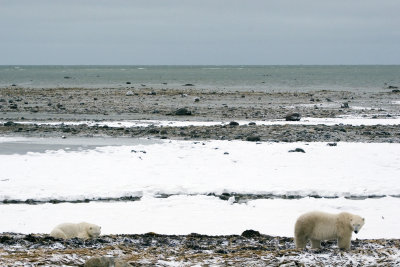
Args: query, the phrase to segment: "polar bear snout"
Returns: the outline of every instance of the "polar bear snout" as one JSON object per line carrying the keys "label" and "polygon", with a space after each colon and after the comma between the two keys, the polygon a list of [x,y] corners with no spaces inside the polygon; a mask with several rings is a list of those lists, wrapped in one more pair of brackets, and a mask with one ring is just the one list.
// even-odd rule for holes
{"label": "polar bear snout", "polygon": [[354,233],[357,234],[358,234],[358,230],[354,230]]}

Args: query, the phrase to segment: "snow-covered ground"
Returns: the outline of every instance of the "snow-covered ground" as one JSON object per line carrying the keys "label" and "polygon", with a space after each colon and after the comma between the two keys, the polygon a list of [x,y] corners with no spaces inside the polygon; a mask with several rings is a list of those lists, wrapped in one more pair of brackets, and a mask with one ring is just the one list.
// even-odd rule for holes
{"label": "snow-covered ground", "polygon": [[[104,233],[142,233],[151,231],[163,234],[185,234],[193,232],[205,234],[235,234],[251,228],[266,234],[292,236],[294,222],[301,213],[316,209],[331,212],[350,211],[366,218],[366,225],[357,238],[400,238],[400,230],[398,226],[400,198],[391,196],[400,196],[400,144],[352,143],[339,143],[334,148],[324,143],[257,143],[240,141],[207,141],[201,142],[139,139],[129,138],[80,138],[74,139],[1,137],[0,142],[0,200],[47,200],[51,199],[68,200],[131,196],[141,196],[142,200],[133,202],[96,202],[76,204],[71,203],[30,205],[22,204],[0,204],[0,232],[49,232],[56,224],[67,221],[76,222],[84,220],[100,224]],[[294,200],[280,199],[259,199],[240,204],[205,195],[211,193],[220,194],[226,192],[253,194],[339,196],[334,199],[319,199],[306,197]],[[343,197],[350,196],[366,196],[377,195],[386,197],[361,200],[350,200]],[[296,148],[303,148],[306,153],[289,153]],[[168,198],[154,198],[160,194],[174,194]]]}
{"label": "snow-covered ground", "polygon": [[400,216],[398,210],[400,199],[389,197],[378,199],[356,200],[349,200],[344,198],[332,199],[324,199],[306,198],[294,200],[276,199],[262,199],[250,201],[245,204],[231,203],[212,196],[185,196],[181,195],[163,199],[158,198],[146,197],[140,201],[130,202],[95,202],[75,204],[70,203],[33,205],[19,204],[0,205],[0,232],[45,233],[49,233],[55,225],[64,222],[74,222],[87,221],[102,225],[102,234],[125,234],[153,232],[164,234],[183,234],[196,233],[213,235],[240,234],[247,229],[257,230],[264,234],[284,236],[293,236],[294,224],[296,219],[300,214],[312,210],[321,210],[334,213],[345,211],[351,212],[365,217],[366,223],[360,232],[352,238],[400,238],[400,230],[398,223]]}
{"label": "snow-covered ground", "polygon": [[[158,127],[163,126],[179,127],[190,126],[204,126],[225,125],[229,124],[229,121],[170,121],[148,120],[135,120],[113,121],[37,121],[29,121],[15,121],[16,123],[23,124],[52,125],[54,126],[59,125],[78,125],[97,126],[120,127],[143,127],[154,126]],[[400,117],[396,116],[383,118],[379,117],[374,119],[372,115],[364,117],[350,115],[336,118],[315,118],[307,117],[303,118],[299,121],[286,121],[282,119],[274,120],[248,121],[242,120],[236,121],[241,125],[245,125],[253,122],[259,125],[317,125],[321,124],[328,125],[336,125],[338,124],[358,126],[363,125],[400,125]],[[4,123],[7,121],[0,121],[0,123]]]}

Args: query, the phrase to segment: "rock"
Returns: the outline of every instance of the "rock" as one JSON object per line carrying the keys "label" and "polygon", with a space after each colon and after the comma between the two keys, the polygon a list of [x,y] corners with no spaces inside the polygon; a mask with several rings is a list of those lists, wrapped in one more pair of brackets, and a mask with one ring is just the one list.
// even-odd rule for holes
{"label": "rock", "polygon": [[15,84],[10,85],[13,87],[18,86]]}
{"label": "rock", "polygon": [[348,102],[344,102],[341,106],[341,108],[349,108],[349,106]]}
{"label": "rock", "polygon": [[64,79],[71,79],[71,77],[69,76],[64,76]]}
{"label": "rock", "polygon": [[10,104],[9,107],[11,109],[18,109],[18,105],[14,103],[15,104]]}
{"label": "rock", "polygon": [[256,142],[261,141],[261,138],[258,136],[248,136],[246,139],[246,141]]}
{"label": "rock", "polygon": [[399,89],[397,88],[399,87],[390,85],[386,88],[391,89]]}
{"label": "rock", "polygon": [[231,126],[238,126],[239,124],[239,123],[235,121],[232,121],[228,124]]}
{"label": "rock", "polygon": [[84,267],[130,267],[133,266],[124,261],[120,259],[113,257],[107,257],[104,256],[100,257],[93,257],[86,261],[84,265]]}
{"label": "rock", "polygon": [[255,122],[251,122],[247,125],[253,126],[257,124]]}
{"label": "rock", "polygon": [[331,146],[337,146],[337,143],[329,143],[326,145]]}
{"label": "rock", "polygon": [[289,152],[298,152],[305,153],[305,151],[301,148],[297,148],[293,150],[289,150]]}
{"label": "rock", "polygon": [[194,84],[188,83],[187,83],[182,86],[194,86]]}
{"label": "rock", "polygon": [[126,82],[126,84],[131,84],[131,82]]}
{"label": "rock", "polygon": [[175,115],[182,116],[187,116],[192,115],[191,111],[186,108],[181,108],[177,109],[174,113]]}
{"label": "rock", "polygon": [[129,90],[131,91],[127,91],[125,95],[128,96],[130,96],[134,95],[133,91]]}
{"label": "rock", "polygon": [[299,113],[289,113],[291,114],[288,114],[285,116],[285,120],[288,121],[300,121],[301,117],[301,114]]}
{"label": "rock", "polygon": [[260,237],[261,235],[259,231],[252,230],[250,229],[251,230],[246,230],[240,235],[243,237],[249,238]]}
{"label": "rock", "polygon": [[391,91],[394,93],[400,93],[400,90],[399,89],[395,89]]}
{"label": "rock", "polygon": [[201,100],[199,98],[195,98],[194,101],[195,102],[199,102]]}
{"label": "rock", "polygon": [[14,126],[15,124],[15,123],[11,121],[8,121],[3,124],[5,126]]}

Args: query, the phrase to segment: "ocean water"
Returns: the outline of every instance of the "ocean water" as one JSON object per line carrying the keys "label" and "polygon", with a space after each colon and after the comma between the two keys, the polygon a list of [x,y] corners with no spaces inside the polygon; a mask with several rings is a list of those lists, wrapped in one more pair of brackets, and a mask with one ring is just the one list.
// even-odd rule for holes
{"label": "ocean water", "polygon": [[[400,65],[390,66],[375,65],[361,66],[297,66],[0,66],[0,88],[13,85],[32,88],[67,87],[106,88],[133,87],[174,88],[191,88],[212,90],[235,91],[253,90],[270,92],[279,91],[345,90],[356,91],[381,91],[387,85],[400,86]],[[190,83],[194,86],[184,86]]]}

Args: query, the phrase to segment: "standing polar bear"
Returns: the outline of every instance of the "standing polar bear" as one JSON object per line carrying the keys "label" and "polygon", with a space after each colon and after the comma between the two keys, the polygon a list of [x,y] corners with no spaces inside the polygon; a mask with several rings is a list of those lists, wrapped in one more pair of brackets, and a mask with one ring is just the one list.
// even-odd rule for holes
{"label": "standing polar bear", "polygon": [[338,214],[333,214],[316,211],[302,214],[297,220],[295,226],[295,238],[296,248],[305,248],[308,240],[311,240],[312,248],[320,248],[320,244],[321,240],[332,240],[337,239],[339,248],[349,250],[350,249],[352,233],[353,231],[357,234],[365,223],[365,219],[357,215],[345,212],[342,212]]}
{"label": "standing polar bear", "polygon": [[99,236],[101,232],[101,227],[97,225],[85,222],[80,222],[82,223],[64,223],[59,225],[54,228],[50,234],[52,237],[66,239],[77,237],[79,238],[86,239],[95,238]]}

